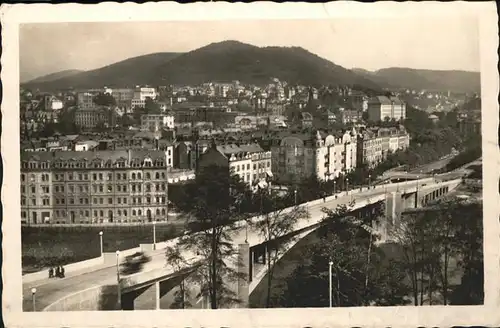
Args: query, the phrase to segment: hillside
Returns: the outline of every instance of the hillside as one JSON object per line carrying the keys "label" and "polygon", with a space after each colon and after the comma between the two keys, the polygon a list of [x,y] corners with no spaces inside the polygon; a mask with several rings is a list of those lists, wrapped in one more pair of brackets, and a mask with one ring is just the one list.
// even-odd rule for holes
{"label": "hillside", "polygon": [[267,83],[272,76],[290,83],[297,83],[309,85],[342,84],[360,84],[368,87],[379,88],[376,84],[369,80],[305,50],[297,47],[265,47],[261,48],[233,41],[224,41],[226,42],[215,43],[185,54],[161,66],[158,73],[173,84],[196,84],[211,81],[224,81],[239,80],[244,83],[259,84]]}
{"label": "hillside", "polygon": [[372,72],[361,69],[354,69],[352,70],[370,79],[381,86],[389,86],[393,88],[404,88],[420,90],[439,91],[472,92],[480,92],[480,72],[455,71],[449,71],[427,70],[403,68],[386,68]]}
{"label": "hillside", "polygon": [[98,69],[87,71],[72,75],[46,81],[31,81],[22,85],[23,87],[32,88],[38,88],[42,90],[52,90],[71,87],[76,88],[90,88],[103,86],[114,87],[132,87],[138,84],[145,84],[150,83],[151,76],[155,75],[158,66],[178,56],[178,53],[155,53],[142,56],[130,58]]}
{"label": "hillside", "polygon": [[48,82],[68,77],[84,72],[84,71],[81,70],[72,69],[68,70],[64,70],[59,72],[53,73],[36,78],[25,82],[26,84],[35,83],[39,83]]}
{"label": "hillside", "polygon": [[335,84],[358,84],[365,87],[379,89],[377,84],[366,78],[307,51],[301,48],[269,47],[262,48],[234,41],[217,42],[190,52],[182,54],[163,53],[132,58],[106,67],[45,83],[26,85],[46,89],[62,88],[71,86],[77,88],[103,86],[129,86],[139,84],[161,85],[170,84],[186,84],[193,85],[211,81],[227,82],[234,80],[238,80],[244,83],[261,84],[269,82],[269,78],[276,77],[286,82],[312,85]]}

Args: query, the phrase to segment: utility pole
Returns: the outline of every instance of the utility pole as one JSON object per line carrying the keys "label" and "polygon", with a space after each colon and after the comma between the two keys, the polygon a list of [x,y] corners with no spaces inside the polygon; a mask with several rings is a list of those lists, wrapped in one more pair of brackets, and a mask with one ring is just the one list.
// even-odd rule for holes
{"label": "utility pole", "polygon": [[331,260],[329,263],[329,306],[331,309],[332,305],[332,269],[333,263]]}

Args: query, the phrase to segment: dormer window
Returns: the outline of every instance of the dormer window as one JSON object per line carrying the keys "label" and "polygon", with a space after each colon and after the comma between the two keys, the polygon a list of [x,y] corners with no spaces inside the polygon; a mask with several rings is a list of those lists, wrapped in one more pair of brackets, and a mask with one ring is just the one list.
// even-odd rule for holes
{"label": "dormer window", "polygon": [[93,168],[101,168],[102,164],[101,160],[94,160],[92,164]]}

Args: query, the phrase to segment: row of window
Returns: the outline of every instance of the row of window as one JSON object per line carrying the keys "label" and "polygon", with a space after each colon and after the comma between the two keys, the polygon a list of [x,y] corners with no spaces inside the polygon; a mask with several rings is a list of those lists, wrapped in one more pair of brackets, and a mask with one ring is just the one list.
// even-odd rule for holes
{"label": "row of window", "polygon": [[[41,205],[44,206],[50,206],[50,198],[43,198],[42,201]],[[30,201],[30,205],[33,206],[37,206],[37,200],[36,198],[32,198]],[[27,206],[27,199],[23,197],[21,199],[21,205],[23,206]]]}
{"label": "row of window", "polygon": [[[49,169],[50,167],[61,168],[123,168],[127,167],[125,160],[120,160],[114,163],[109,160],[105,162],[101,161],[92,161],[92,164],[85,161],[81,161],[77,162],[73,161],[68,162],[64,161],[56,161],[51,164],[51,162],[23,161],[21,165],[23,169]],[[153,162],[152,160],[146,159],[142,161],[135,159],[130,162],[130,167],[164,167],[165,163],[163,159],[158,159]],[[171,156],[171,151],[169,148],[168,152],[168,156]],[[169,165],[172,159],[168,159]]]}
{"label": "row of window", "polygon": [[[166,204],[166,196],[157,196],[155,197],[144,197],[145,204],[152,204],[152,201],[155,200],[157,204]],[[89,205],[89,198],[78,198],[78,204],[77,199],[73,198],[68,198],[68,205],[75,205],[77,204],[82,205]],[[92,203],[95,205],[103,205],[105,198],[92,198]],[[55,198],[55,205],[66,205],[66,198]],[[142,197],[131,197],[132,204],[142,204]],[[128,200],[124,197],[117,197],[116,200],[117,204],[127,204]],[[50,198],[42,198],[42,206],[50,206]],[[37,205],[37,201],[34,197],[30,201],[30,205],[35,206]],[[21,200],[21,206],[27,206],[27,200],[23,197]],[[107,198],[107,205],[113,205],[113,198]]]}
{"label": "row of window", "polygon": [[[261,163],[263,162],[259,163],[258,164],[258,165],[255,162],[253,165],[253,170],[257,170],[257,165],[260,170],[260,168],[264,168],[266,167],[266,163]],[[245,170],[245,166],[244,164],[242,165],[236,165],[236,172],[244,171]],[[246,170],[250,170],[251,165],[250,164],[246,164]],[[267,167],[269,168],[271,165],[270,161],[267,161]]]}
{"label": "row of window", "polygon": [[[93,185],[92,188],[94,193],[100,192],[102,193],[106,189],[107,192],[113,192],[113,186],[111,185],[103,186],[105,185]],[[166,184],[160,184],[156,183],[158,184],[154,184],[154,190],[158,192],[162,191],[166,191]],[[141,192],[142,190],[141,184],[131,184],[131,192]],[[59,192],[64,193],[65,191],[65,185],[54,185],[54,192],[59,193]],[[127,192],[128,190],[127,185],[116,185],[116,192]],[[89,192],[89,185],[79,185],[78,188],[79,192]],[[50,193],[50,186],[41,186],[42,193],[46,194]],[[145,192],[151,192],[153,184],[145,184]],[[68,189],[70,193],[74,193],[76,189],[74,185],[69,185]],[[36,186],[30,186],[31,192],[33,194],[37,193],[37,189]],[[22,194],[26,193],[26,187],[21,185],[21,192]]]}
{"label": "row of window", "polygon": [[[67,210],[56,210],[53,215],[57,218],[67,218]],[[80,210],[78,213],[79,217],[83,217],[87,218],[90,217],[90,210]],[[104,217],[105,211],[103,210],[93,210],[93,217]],[[144,212],[140,209],[134,209],[130,211],[132,216],[142,216]],[[123,216],[128,217],[128,210],[117,210],[116,213],[117,216]],[[156,209],[155,214],[158,215],[166,215],[166,209]],[[114,214],[112,210],[107,210],[107,218],[113,218]],[[75,218],[77,215],[77,213],[73,211],[70,211],[70,218]],[[22,210],[21,216],[23,219],[26,218],[26,212]]]}
{"label": "row of window", "polygon": [[[70,171],[67,175],[67,180],[76,180],[85,181],[89,180],[89,173],[81,174],[83,173],[76,174]],[[104,176],[103,173],[93,173],[92,177],[94,181],[104,180]],[[166,172],[156,172],[153,177],[157,180],[166,178]],[[127,180],[127,173],[115,173],[116,180]],[[142,180],[142,175],[139,171],[139,173],[131,173],[131,180]],[[41,174],[40,176],[42,182],[46,182],[50,181],[50,174]],[[63,173],[59,174],[55,174],[53,178],[57,181],[64,181],[64,174]],[[146,172],[144,176],[146,180],[150,180],[153,176],[150,172]],[[30,182],[36,182],[37,178],[35,174],[30,174]],[[113,180],[113,174],[108,172],[106,180]],[[26,181],[26,174],[21,174],[21,181],[24,182]]]}

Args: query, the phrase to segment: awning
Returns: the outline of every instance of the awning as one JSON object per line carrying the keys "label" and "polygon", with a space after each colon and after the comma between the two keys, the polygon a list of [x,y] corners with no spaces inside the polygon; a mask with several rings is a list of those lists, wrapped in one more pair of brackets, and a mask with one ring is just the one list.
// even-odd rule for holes
{"label": "awning", "polygon": [[266,171],[267,176],[272,178],[273,176],[272,172],[270,171]]}

